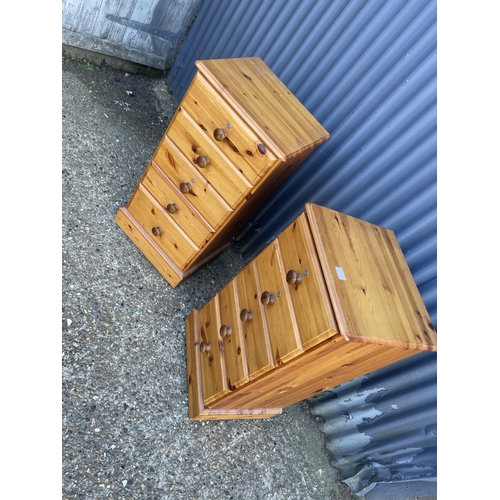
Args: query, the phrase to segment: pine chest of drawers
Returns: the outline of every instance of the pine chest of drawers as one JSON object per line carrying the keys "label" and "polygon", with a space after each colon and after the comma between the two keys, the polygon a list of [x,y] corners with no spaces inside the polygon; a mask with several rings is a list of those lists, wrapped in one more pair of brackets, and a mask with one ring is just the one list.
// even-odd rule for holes
{"label": "pine chest of drawers", "polygon": [[186,317],[186,338],[190,419],[266,418],[281,413],[283,408],[313,395],[422,351],[437,351],[437,335],[393,231],[318,205],[307,203],[304,212],[212,299],[200,310],[194,310]]}
{"label": "pine chest of drawers", "polygon": [[128,204],[118,210],[115,221],[170,284],[173,288],[206,263],[221,253],[257,210],[316,147],[330,138],[329,134],[313,116],[258,57],[197,61],[197,72],[141,178]]}

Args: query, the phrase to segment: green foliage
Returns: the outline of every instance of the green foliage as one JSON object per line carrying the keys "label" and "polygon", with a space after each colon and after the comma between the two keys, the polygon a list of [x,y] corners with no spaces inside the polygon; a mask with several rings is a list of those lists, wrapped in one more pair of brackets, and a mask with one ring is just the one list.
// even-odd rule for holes
{"label": "green foliage", "polygon": [[89,60],[85,59],[81,59],[79,62],[80,65],[87,68],[92,68],[93,66],[91,62]]}

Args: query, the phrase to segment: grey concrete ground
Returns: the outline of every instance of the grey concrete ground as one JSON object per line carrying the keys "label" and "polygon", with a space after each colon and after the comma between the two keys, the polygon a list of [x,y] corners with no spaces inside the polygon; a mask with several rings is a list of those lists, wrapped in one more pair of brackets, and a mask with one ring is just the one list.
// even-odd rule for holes
{"label": "grey concrete ground", "polygon": [[62,193],[62,335],[63,347],[62,370],[62,499],[229,499],[346,500],[358,498],[339,478],[331,464],[324,440],[305,402],[286,408],[282,415],[265,420],[191,422],[188,418],[184,320],[187,314],[213,297],[246,264],[232,248],[173,290],[113,221],[116,211],[127,202],[176,108],[163,78],[156,75],[127,74],[117,69],[95,67],[87,61],[73,61],[62,57],[62,146],[63,150]]}

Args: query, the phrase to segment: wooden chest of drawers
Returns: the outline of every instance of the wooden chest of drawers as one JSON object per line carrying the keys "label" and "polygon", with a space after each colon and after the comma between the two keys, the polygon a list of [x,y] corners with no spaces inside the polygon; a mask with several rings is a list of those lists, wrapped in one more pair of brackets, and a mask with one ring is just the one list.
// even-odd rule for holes
{"label": "wooden chest of drawers", "polygon": [[186,319],[186,336],[189,402],[189,418],[196,419],[266,418],[281,413],[283,408],[313,395],[422,351],[437,351],[436,333],[393,231],[320,206],[308,203],[304,212],[208,303],[200,310],[193,310]]}
{"label": "wooden chest of drawers", "polygon": [[329,134],[265,64],[259,57],[196,61],[197,72],[127,205],[119,210],[115,218],[116,222],[171,285],[176,286],[203,265],[221,253],[257,210],[316,147],[330,138]]}

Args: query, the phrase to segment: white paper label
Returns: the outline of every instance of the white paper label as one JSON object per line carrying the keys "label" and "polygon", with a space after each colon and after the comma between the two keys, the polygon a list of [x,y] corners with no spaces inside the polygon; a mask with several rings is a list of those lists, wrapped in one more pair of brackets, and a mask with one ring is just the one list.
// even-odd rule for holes
{"label": "white paper label", "polygon": [[346,280],[346,277],[344,271],[342,267],[337,267],[335,268],[339,279],[342,280]]}

